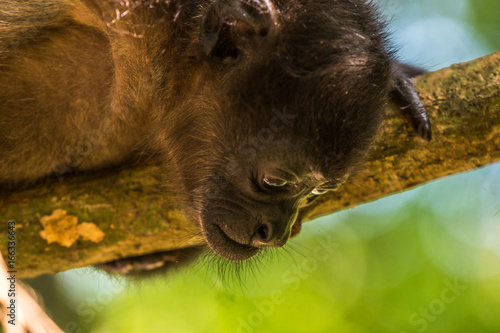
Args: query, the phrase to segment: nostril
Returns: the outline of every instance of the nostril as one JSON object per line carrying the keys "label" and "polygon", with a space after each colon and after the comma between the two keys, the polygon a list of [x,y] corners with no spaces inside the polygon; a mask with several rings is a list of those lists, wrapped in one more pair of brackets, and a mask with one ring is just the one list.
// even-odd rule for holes
{"label": "nostril", "polygon": [[290,232],[289,231],[285,234],[278,231],[281,229],[277,225],[270,222],[265,222],[256,228],[251,240],[251,246],[260,248],[265,247],[282,247],[286,242],[288,238]]}
{"label": "nostril", "polygon": [[267,242],[269,237],[269,230],[268,226],[264,225],[263,225],[257,229],[256,233],[254,238],[256,238],[255,240],[263,242]]}
{"label": "nostril", "polygon": [[273,237],[272,232],[272,226],[267,224],[261,224],[255,231],[252,237],[251,244],[252,246],[259,247],[263,247],[270,246],[269,242],[271,242]]}

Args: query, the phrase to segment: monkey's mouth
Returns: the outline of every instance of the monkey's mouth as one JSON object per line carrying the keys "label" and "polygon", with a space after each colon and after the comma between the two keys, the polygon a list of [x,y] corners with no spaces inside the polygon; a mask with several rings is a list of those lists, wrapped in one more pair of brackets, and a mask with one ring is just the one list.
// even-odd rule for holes
{"label": "monkey's mouth", "polygon": [[252,246],[240,243],[232,239],[216,224],[208,224],[203,224],[203,233],[209,247],[217,254],[227,259],[234,261],[244,261],[254,256],[259,253],[260,249]]}

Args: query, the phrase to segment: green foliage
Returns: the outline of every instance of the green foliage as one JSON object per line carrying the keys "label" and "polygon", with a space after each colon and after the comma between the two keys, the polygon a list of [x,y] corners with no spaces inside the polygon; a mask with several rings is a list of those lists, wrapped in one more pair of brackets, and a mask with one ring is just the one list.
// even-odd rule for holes
{"label": "green foliage", "polygon": [[475,332],[500,331],[500,319],[494,311],[500,308],[500,216],[500,176],[500,164],[482,170],[437,181],[405,194],[391,197],[306,224],[302,235],[283,250],[262,263],[258,274],[242,277],[243,281],[229,281],[222,283],[216,268],[200,263],[176,276],[121,294],[98,314],[96,325],[99,332],[298,332]]}
{"label": "green foliage", "polygon": [[469,0],[470,12],[469,20],[479,36],[487,42],[493,50],[498,50],[500,46],[499,23],[500,1],[496,0],[485,0],[477,1]]}

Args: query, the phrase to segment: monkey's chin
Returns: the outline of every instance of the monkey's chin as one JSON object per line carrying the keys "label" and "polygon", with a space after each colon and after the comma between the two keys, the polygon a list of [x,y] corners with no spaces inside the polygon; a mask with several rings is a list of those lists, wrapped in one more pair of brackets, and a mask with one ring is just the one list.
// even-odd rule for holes
{"label": "monkey's chin", "polygon": [[221,228],[215,224],[211,225],[202,224],[204,237],[212,251],[225,258],[234,261],[243,261],[251,258],[259,253],[260,249],[247,245],[239,243],[233,240],[223,232]]}

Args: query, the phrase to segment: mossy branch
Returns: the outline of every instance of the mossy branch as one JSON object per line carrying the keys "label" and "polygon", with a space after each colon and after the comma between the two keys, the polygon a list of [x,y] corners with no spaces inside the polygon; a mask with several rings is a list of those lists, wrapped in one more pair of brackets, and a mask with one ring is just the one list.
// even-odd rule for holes
{"label": "mossy branch", "polygon": [[[126,257],[196,245],[203,241],[196,228],[185,221],[175,202],[164,190],[156,167],[139,167],[134,169],[128,169],[69,178],[62,182],[48,181],[14,193],[0,192],[0,250],[6,257],[8,240],[8,221],[16,220],[16,268],[20,277],[28,277],[46,273],[52,273]],[[302,212],[303,219],[307,220],[399,192],[447,175],[474,169],[500,160],[500,52],[424,75],[415,80],[420,96],[430,115],[433,126],[433,140],[429,144],[417,138],[397,111],[391,110],[372,153],[370,163],[339,190],[322,198],[318,203]],[[51,215],[57,208],[66,212],[66,216],[60,211],[53,228],[65,228],[62,238],[56,238],[47,223],[51,223],[50,218],[41,218]]]}

